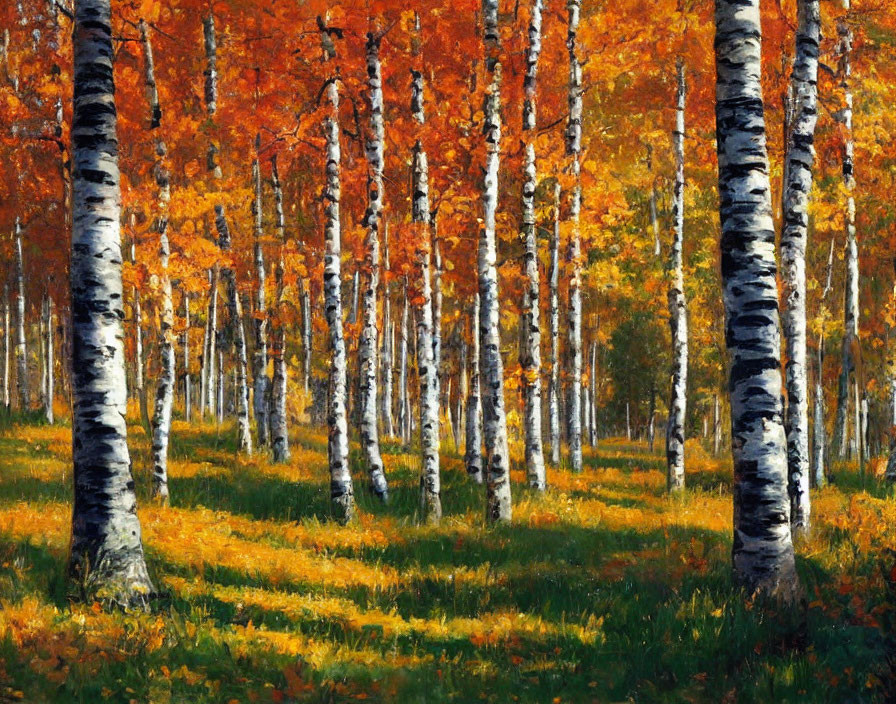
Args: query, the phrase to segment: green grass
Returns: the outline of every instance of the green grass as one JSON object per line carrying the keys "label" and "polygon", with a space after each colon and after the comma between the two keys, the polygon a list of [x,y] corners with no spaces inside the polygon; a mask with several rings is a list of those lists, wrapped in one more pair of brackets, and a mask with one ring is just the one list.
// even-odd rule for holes
{"label": "green grass", "polygon": [[[665,498],[662,459],[636,443],[609,442],[588,453],[583,475],[551,470],[545,497],[524,488],[520,469],[514,471],[515,520],[510,526],[488,527],[483,522],[484,488],[469,481],[453,448],[446,448],[443,477],[444,519],[439,527],[417,525],[419,460],[397,444],[385,445],[392,499],[386,507],[367,491],[363,472],[356,473],[356,491],[362,519],[345,529],[329,521],[324,433],[297,427],[292,464],[274,468],[263,457],[237,458],[232,427],[176,425],[171,451],[171,509],[148,504],[148,449],[144,434],[132,426],[133,457],[149,564],[162,594],[149,614],[105,613],[95,605],[74,603],[64,571],[71,491],[67,431],[22,418],[0,422],[0,701],[120,702],[341,701],[414,702],[884,702],[894,681],[887,664],[896,602],[887,575],[891,526],[873,527],[896,513],[890,488],[867,475],[864,492],[853,467],[837,467],[838,484],[818,495],[815,532],[798,546],[798,567],[809,605],[788,616],[755,606],[731,585],[730,469],[691,445],[687,495]],[[865,528],[851,531],[846,512]]]}

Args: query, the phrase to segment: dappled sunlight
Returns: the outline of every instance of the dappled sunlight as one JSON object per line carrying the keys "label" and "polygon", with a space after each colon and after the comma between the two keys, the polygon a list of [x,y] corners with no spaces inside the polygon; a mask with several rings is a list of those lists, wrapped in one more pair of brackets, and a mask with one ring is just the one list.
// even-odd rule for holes
{"label": "dappled sunlight", "polygon": [[[280,701],[306,698],[323,687],[335,701],[367,698],[387,702],[452,681],[451,691],[474,692],[485,681],[517,682],[521,699],[551,702],[562,689],[551,684],[557,676],[590,692],[649,691],[669,660],[636,661],[654,642],[683,659],[693,678],[683,691],[704,698],[715,680],[733,685],[729,666],[716,661],[719,647],[744,668],[787,662],[793,687],[817,670],[799,652],[782,659],[763,650],[764,632],[730,582],[731,526],[730,464],[689,449],[688,491],[667,497],[661,456],[647,454],[645,444],[610,439],[588,453],[582,474],[550,468],[544,495],[526,488],[522,470],[514,468],[514,523],[490,528],[483,518],[484,488],[468,481],[462,460],[449,452],[443,459],[443,497],[450,509],[438,526],[417,522],[419,457],[397,445],[386,446],[385,459],[394,501],[384,508],[366,494],[365,477],[355,474],[361,512],[355,523],[341,527],[327,517],[325,432],[299,427],[290,462],[275,466],[261,450],[249,459],[233,452],[233,427],[175,422],[171,470],[172,506],[159,506],[148,499],[147,439],[137,432],[132,442],[144,542],[161,599],[154,613],[124,615],[70,603],[64,565],[70,530],[70,430],[63,427],[12,425],[0,438],[8,450],[0,459],[0,640],[13,660],[23,658],[23,681],[37,693],[65,687],[111,699],[124,691],[114,678],[132,662],[141,662],[144,680],[139,693],[153,701]],[[796,541],[810,603],[810,625],[822,645],[843,622],[872,635],[883,621],[876,596],[886,587],[874,561],[887,549],[896,549],[896,508],[886,487],[847,464],[838,469],[839,484],[814,493],[815,531]],[[836,654],[815,652],[838,682],[848,683]],[[869,492],[850,490],[866,481]],[[775,675],[776,688],[790,686]]]}

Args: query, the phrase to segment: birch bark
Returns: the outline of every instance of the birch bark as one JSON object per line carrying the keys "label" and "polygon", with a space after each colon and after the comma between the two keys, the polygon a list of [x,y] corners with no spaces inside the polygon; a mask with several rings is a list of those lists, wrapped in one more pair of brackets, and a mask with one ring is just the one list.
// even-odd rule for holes
{"label": "birch bark", "polygon": [[282,188],[277,165],[276,154],[271,163],[275,210],[275,225],[278,247],[278,257],[275,269],[275,278],[276,294],[274,303],[276,308],[272,329],[273,378],[272,382],[270,419],[272,452],[274,462],[288,462],[290,458],[287,415],[286,410],[287,384],[287,368],[285,348],[286,340],[284,321],[285,306],[284,291],[284,248],[286,240]]}
{"label": "birch bark", "polygon": [[551,363],[548,392],[549,402],[549,419],[551,454],[551,463],[555,466],[559,465],[561,456],[560,417],[560,400],[559,396],[560,374],[559,334],[559,261],[560,221],[560,206],[561,186],[557,180],[554,190],[554,221],[550,244],[549,295],[549,325],[551,352]]}
{"label": "birch bark", "polygon": [[483,425],[485,445],[485,472],[487,491],[486,517],[489,522],[509,522],[512,517],[508,439],[504,395],[503,363],[500,352],[499,305],[499,289],[497,266],[497,247],[495,223],[498,204],[501,132],[501,88],[500,37],[497,0],[482,0],[484,35],[485,63],[490,82],[485,99],[483,129],[487,147],[482,199],[483,209],[483,225],[480,230],[478,254],[478,277],[481,309],[479,319],[480,350],[483,396]]}
{"label": "birch bark", "polygon": [[817,83],[819,48],[821,32],[820,5],[819,0],[801,0],[798,4],[798,27],[796,37],[796,57],[793,69],[790,89],[793,96],[793,111],[789,122],[782,234],[780,244],[781,256],[783,309],[782,322],[787,351],[786,378],[787,397],[786,422],[788,453],[788,487],[791,504],[791,523],[794,528],[808,528],[810,519],[809,481],[810,475],[806,321],[806,251],[809,220],[808,207],[812,188],[814,153],[814,135],[817,119]]}
{"label": "birch bark", "polygon": [[[339,101],[338,76],[328,78],[326,93],[331,110],[323,122],[326,141],[326,184],[323,196],[326,220],[325,226],[324,288],[326,317],[329,331],[331,360],[329,372],[328,425],[328,453],[330,480],[331,509],[336,520],[342,524],[353,520],[355,513],[355,501],[349,462],[347,411],[346,348],[343,332],[341,282],[341,223],[340,216],[341,194],[341,152],[339,130]],[[335,58],[335,49],[325,27],[323,20],[318,17],[325,56]]]}
{"label": "birch bark", "polygon": [[167,148],[160,134],[162,113],[155,76],[153,51],[147,24],[141,20],[138,26],[144,51],[144,76],[149,113],[148,128],[154,144],[155,156],[152,173],[158,190],[155,216],[152,229],[158,237],[160,268],[159,337],[160,374],[156,392],[152,425],[153,497],[166,504],[169,498],[167,465],[174,387],[175,368],[172,289],[168,270],[170,251],[167,229],[168,224],[167,213],[170,196],[169,174],[165,163]]}
{"label": "birch bark", "polygon": [[74,503],[68,572],[89,594],[127,606],[143,606],[155,591],[146,569],[126,435],[126,387],[124,358],[120,226],[120,195],[114,88],[110,0],[77,0],[74,7],[74,111],[71,136],[73,147],[73,226],[70,276],[72,329]]}
{"label": "birch bark", "polygon": [[[853,376],[856,361],[853,357],[854,348],[858,345],[858,289],[859,285],[858,250],[855,221],[856,212],[854,194],[855,185],[854,166],[853,117],[853,97],[851,87],[851,59],[853,36],[849,21],[850,0],[840,0],[846,14],[837,21],[839,63],[838,70],[844,103],[843,107],[835,116],[843,126],[844,152],[842,167],[843,180],[846,193],[845,225],[846,231],[846,276],[844,310],[844,337],[842,345],[842,361],[838,389],[835,440],[840,458],[848,456],[848,416],[850,381]],[[853,436],[858,437],[860,430],[856,424]]]}
{"label": "birch bark", "polygon": [[759,0],[716,0],[716,116],[721,228],[721,266],[726,317],[726,340],[730,356],[730,381],[734,475],[734,529],[733,562],[736,582],[747,590],[791,602],[797,599],[799,588],[790,529],[790,508],[787,491],[786,439],[783,426],[779,324],[775,256],[775,236],[770,191],[761,82],[761,37]]}
{"label": "birch bark", "polygon": [[530,15],[524,84],[523,127],[526,141],[525,152],[524,181],[522,191],[522,227],[521,236],[525,249],[523,264],[525,283],[521,322],[522,340],[520,352],[520,363],[522,370],[525,457],[528,483],[531,487],[544,491],[546,484],[546,478],[542,439],[540,284],[535,215],[535,194],[537,186],[537,173],[534,135],[536,124],[537,73],[541,48],[542,0],[533,0]]}
{"label": "birch bark", "polygon": [[263,246],[264,231],[263,226],[263,192],[260,162],[260,134],[257,133],[255,143],[256,157],[253,163],[253,171],[255,196],[253,202],[254,230],[254,259],[256,278],[256,307],[253,319],[254,324],[255,344],[253,359],[253,412],[256,424],[257,441],[260,446],[268,446],[269,434],[269,397],[270,381],[267,374],[268,360],[268,332],[266,274]]}
{"label": "birch bark", "polygon": [[577,38],[581,4],[581,0],[567,0],[568,21],[567,46],[569,57],[568,104],[569,110],[565,139],[567,156],[571,158],[571,170],[574,180],[570,211],[571,231],[566,257],[570,270],[568,311],[567,318],[567,340],[570,365],[570,376],[568,384],[568,434],[570,463],[572,471],[581,472],[583,468],[581,411],[582,397],[582,296],[581,292],[582,260],[580,236],[581,186],[580,162],[581,152],[583,106],[582,101],[582,71],[578,56]]}
{"label": "birch bark", "polygon": [[383,195],[384,142],[383,97],[380,55],[380,37],[371,32],[367,34],[366,53],[367,82],[370,111],[369,133],[366,140],[365,149],[368,168],[367,181],[367,208],[364,218],[366,229],[365,265],[367,275],[364,284],[361,339],[359,345],[360,385],[360,444],[372,491],[382,501],[388,500],[388,486],[380,450],[377,401],[378,397],[378,353],[377,298],[380,276],[380,251],[379,234],[382,223]]}
{"label": "birch bark", "polygon": [[22,246],[22,230],[20,220],[17,216],[15,223],[16,310],[16,349],[15,353],[17,373],[16,379],[19,405],[20,411],[27,411],[30,404],[30,396],[27,357],[27,347],[25,329],[25,314],[26,308],[24,266]]}
{"label": "birch bark", "polygon": [[673,205],[674,217],[674,233],[670,257],[670,288],[668,294],[673,353],[672,384],[666,438],[667,470],[667,487],[670,492],[683,491],[685,483],[685,427],[687,396],[688,347],[687,305],[684,290],[683,263],[684,209],[684,192],[685,184],[684,159],[686,85],[684,59],[678,57],[677,64],[676,128],[673,136],[676,170]]}
{"label": "birch bark", "polygon": [[471,313],[469,336],[471,341],[470,358],[470,379],[466,405],[465,428],[466,433],[465,442],[465,464],[467,472],[474,481],[480,484],[484,482],[482,455],[482,442],[480,356],[480,342],[477,328],[480,315],[480,297],[478,291],[474,295],[473,309]]}
{"label": "birch bark", "polygon": [[[412,167],[412,219],[417,225],[414,264],[418,289],[415,297],[419,302],[416,318],[417,336],[417,359],[420,405],[420,438],[422,458],[421,495],[421,512],[424,520],[435,523],[441,519],[439,436],[439,414],[438,379],[434,356],[435,337],[433,331],[433,295],[431,281],[432,226],[429,193],[429,179],[427,154],[419,138],[413,148]],[[414,119],[421,129],[425,125],[423,76],[421,71],[412,70],[411,111]]]}

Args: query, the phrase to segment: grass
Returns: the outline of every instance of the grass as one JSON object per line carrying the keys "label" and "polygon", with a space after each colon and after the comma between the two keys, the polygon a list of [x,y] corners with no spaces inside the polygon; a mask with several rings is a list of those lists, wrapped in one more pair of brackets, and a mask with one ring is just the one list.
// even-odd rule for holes
{"label": "grass", "polygon": [[521,469],[514,469],[514,524],[489,529],[483,522],[484,490],[470,482],[453,447],[443,454],[444,519],[439,527],[417,524],[419,460],[392,443],[385,448],[393,501],[384,508],[366,490],[364,476],[355,474],[360,521],[342,528],[329,520],[324,432],[296,427],[289,465],[236,455],[233,428],[175,422],[170,471],[171,507],[149,503],[149,441],[136,423],[130,429],[145,545],[156,585],[164,594],[150,614],[120,614],[72,601],[64,572],[71,506],[70,429],[21,418],[0,420],[0,701],[125,702],[477,702],[885,702],[893,683],[894,562],[896,507],[888,487],[870,473],[862,484],[853,465],[838,467],[838,485],[814,493],[814,533],[798,544],[798,567],[809,599],[804,622],[796,632],[737,593],[730,580],[731,518],[730,467],[689,443],[689,489],[682,497],[666,497],[662,458],[636,443],[608,440],[586,454],[586,472],[549,471],[550,490],[542,497],[525,488]]}

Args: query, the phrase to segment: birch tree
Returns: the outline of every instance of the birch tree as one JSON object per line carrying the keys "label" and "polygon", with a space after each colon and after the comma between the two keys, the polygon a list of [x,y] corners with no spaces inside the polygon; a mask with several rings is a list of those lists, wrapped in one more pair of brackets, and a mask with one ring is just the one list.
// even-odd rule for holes
{"label": "birch tree", "polygon": [[726,339],[730,357],[730,381],[734,483],[734,528],[733,561],[736,582],[748,591],[791,601],[797,597],[798,585],[790,527],[790,509],[787,492],[786,439],[783,426],[779,325],[775,254],[775,233],[772,213],[761,83],[760,0],[715,0],[716,116],[721,228],[721,265],[726,324]]}
{"label": "birch tree", "polygon": [[71,296],[74,503],[68,572],[88,593],[124,605],[144,605],[154,591],[145,562],[126,435],[126,387],[124,363],[120,225],[120,196],[110,0],[76,0],[74,7],[74,111],[71,136],[73,163],[73,221],[71,263]]}
{"label": "birch tree", "polygon": [[[432,226],[429,193],[428,157],[419,138],[414,145],[412,159],[412,221],[417,224],[414,259],[416,280],[418,288],[415,298],[420,302],[416,317],[417,337],[417,358],[420,404],[420,438],[422,458],[421,495],[421,511],[425,521],[438,522],[441,518],[439,438],[439,407],[437,373],[434,356],[434,347],[431,272]],[[423,73],[412,69],[411,100],[411,114],[421,129],[425,125]]]}
{"label": "birch tree", "polygon": [[465,465],[468,475],[476,482],[480,484],[484,482],[482,455],[482,430],[481,417],[482,413],[481,396],[480,363],[480,342],[477,328],[480,315],[480,298],[478,290],[474,295],[473,307],[470,316],[470,355],[469,362],[470,366],[469,387],[466,404],[465,419]]}
{"label": "birch tree", "polygon": [[497,0],[482,0],[485,62],[489,85],[485,98],[483,131],[487,147],[482,196],[483,210],[483,224],[480,230],[478,253],[478,273],[480,300],[479,333],[483,399],[483,425],[485,445],[485,473],[487,489],[486,517],[490,522],[510,521],[512,516],[507,428],[503,386],[503,364],[500,352],[499,303],[496,230],[495,225],[498,203],[501,131],[501,93],[502,67],[500,61],[500,37]]}
{"label": "birch tree", "polygon": [[[846,192],[846,206],[844,215],[846,234],[845,262],[846,276],[844,299],[844,336],[842,346],[841,374],[839,378],[835,430],[835,441],[840,457],[847,457],[849,432],[848,423],[850,384],[855,368],[854,352],[858,344],[858,290],[859,286],[858,247],[855,219],[856,213],[854,194],[855,184],[854,165],[853,98],[851,87],[851,59],[853,36],[849,21],[850,0],[841,0],[841,5],[846,14],[838,19],[837,25],[839,62],[838,75],[843,96],[843,107],[835,116],[842,126],[844,145],[842,169],[844,187]],[[858,397],[858,381],[853,381],[856,385],[855,396],[855,408],[857,418],[859,414]],[[854,423],[854,438],[858,441],[860,434],[859,423]]]}
{"label": "birch tree", "polygon": [[383,338],[380,357],[381,367],[380,415],[384,434],[388,437],[393,437],[395,433],[393,407],[394,329],[394,323],[392,319],[392,309],[390,283],[389,279],[390,273],[389,234],[388,223],[384,228],[383,251],[383,259],[384,279],[382,284],[383,306]]}
{"label": "birch tree", "polygon": [[567,321],[567,341],[570,364],[570,377],[568,387],[568,427],[570,463],[573,472],[581,472],[583,468],[582,451],[582,371],[583,361],[582,338],[582,273],[580,231],[580,218],[582,194],[581,183],[582,118],[583,114],[582,89],[582,71],[577,52],[577,40],[581,6],[581,0],[567,0],[568,21],[567,46],[569,57],[568,103],[569,108],[565,139],[566,153],[571,159],[570,167],[574,181],[571,197],[570,218],[572,225],[566,256],[566,260],[570,268]]}
{"label": "birch tree", "polygon": [[560,417],[560,404],[559,393],[560,375],[559,330],[559,253],[560,231],[560,208],[561,186],[558,180],[554,187],[554,218],[550,244],[550,265],[548,277],[549,289],[549,326],[551,357],[551,364],[548,391],[549,407],[548,411],[551,449],[551,463],[555,466],[559,465],[561,456]]}
{"label": "birch tree", "polygon": [[667,469],[667,488],[672,492],[684,490],[685,481],[685,427],[687,396],[688,340],[687,305],[684,290],[683,265],[684,210],[684,191],[685,185],[684,154],[686,90],[685,66],[683,60],[680,56],[677,63],[676,127],[673,136],[673,146],[676,168],[673,203],[674,223],[674,232],[669,264],[671,281],[668,296],[673,353],[672,384],[666,439]]}
{"label": "birch tree", "polygon": [[27,357],[27,350],[25,318],[26,307],[24,263],[22,247],[22,230],[20,218],[15,219],[15,264],[16,286],[16,349],[15,353],[17,377],[16,377],[19,407],[21,411],[28,411],[30,404],[30,396]]}
{"label": "birch tree", "polygon": [[288,462],[290,457],[286,404],[287,390],[287,368],[285,348],[286,340],[284,321],[285,306],[284,289],[284,276],[285,272],[284,251],[286,240],[282,188],[278,171],[276,155],[271,160],[272,181],[275,209],[275,227],[277,236],[278,256],[275,268],[275,312],[272,329],[272,340],[273,376],[271,390],[270,422],[272,454],[274,462]]}
{"label": "birch tree", "polygon": [[256,281],[256,297],[255,314],[253,318],[255,338],[255,346],[253,358],[253,411],[255,419],[258,444],[265,447],[268,443],[269,427],[269,379],[267,374],[268,358],[268,331],[266,281],[266,272],[262,242],[264,237],[263,222],[263,191],[260,162],[260,134],[257,133],[255,143],[255,159],[253,163],[253,177],[255,194],[252,210],[254,222],[254,258]]}
{"label": "birch tree", "polygon": [[156,393],[152,425],[153,497],[166,504],[169,496],[167,469],[167,461],[174,387],[175,367],[172,288],[168,270],[170,253],[170,247],[167,234],[168,220],[167,214],[170,197],[169,176],[165,160],[168,149],[160,133],[162,114],[156,81],[152,45],[146,21],[140,20],[139,29],[144,51],[144,76],[149,113],[148,128],[153,140],[155,159],[152,170],[157,189],[156,213],[152,229],[158,235],[160,268],[159,335],[160,373]]}
{"label": "birch tree", "polygon": [[788,460],[788,487],[791,504],[791,523],[794,528],[807,528],[810,520],[809,477],[810,473],[806,314],[806,251],[809,220],[808,208],[813,179],[814,135],[817,119],[817,77],[821,25],[819,0],[800,0],[798,4],[798,25],[796,37],[796,55],[791,81],[791,92],[793,96],[793,113],[790,119],[785,170],[786,177],[781,242],[782,295],[783,299],[782,323],[787,352],[786,375],[787,400],[786,421]]}
{"label": "birch tree", "polygon": [[367,181],[367,208],[364,218],[366,228],[365,257],[366,278],[364,284],[361,339],[359,345],[360,385],[360,442],[372,492],[383,501],[388,500],[388,487],[380,451],[377,400],[378,388],[378,353],[377,298],[380,276],[380,250],[379,235],[382,222],[383,200],[384,137],[382,76],[379,52],[381,37],[370,31],[367,35],[366,50],[367,82],[370,111],[369,130],[365,145],[368,170]]}
{"label": "birch tree", "polygon": [[[341,221],[340,217],[341,177],[341,151],[339,131],[339,94],[338,71],[327,79],[326,96],[331,110],[324,120],[324,131],[326,142],[326,183],[323,195],[325,215],[324,293],[326,318],[329,331],[331,360],[329,372],[328,423],[328,459],[330,474],[331,508],[335,519],[341,523],[349,523],[355,516],[355,501],[348,454],[347,392],[346,349],[343,333],[341,283]],[[325,67],[336,55],[336,50],[323,18],[318,17]]]}
{"label": "birch tree", "polygon": [[537,73],[541,48],[542,0],[532,0],[526,55],[526,71],[524,79],[523,129],[526,136],[524,178],[522,193],[522,227],[521,238],[525,247],[523,270],[525,285],[521,319],[522,341],[520,352],[524,408],[525,457],[528,483],[534,488],[544,491],[546,483],[542,433],[541,373],[540,281],[535,218],[535,193],[537,186],[537,174],[534,135],[536,124]]}
{"label": "birch tree", "polygon": [[[224,284],[233,344],[234,348],[237,396],[238,445],[244,453],[252,455],[252,441],[249,422],[249,404],[247,378],[248,365],[245,333],[242,323],[242,305],[237,289],[235,273],[231,266],[225,265],[220,268],[220,277]],[[214,15],[210,13],[203,20],[205,54],[207,63],[205,73],[205,100],[208,117],[212,121],[217,108],[217,48]],[[214,206],[214,217],[219,249],[227,257],[231,247],[231,237],[224,206],[219,203]],[[215,160],[219,148],[211,141],[208,148],[207,167],[214,180],[219,181],[222,177],[221,169]],[[222,394],[219,387],[217,405],[219,419],[222,414],[221,402]],[[219,356],[219,386],[221,373]]]}

